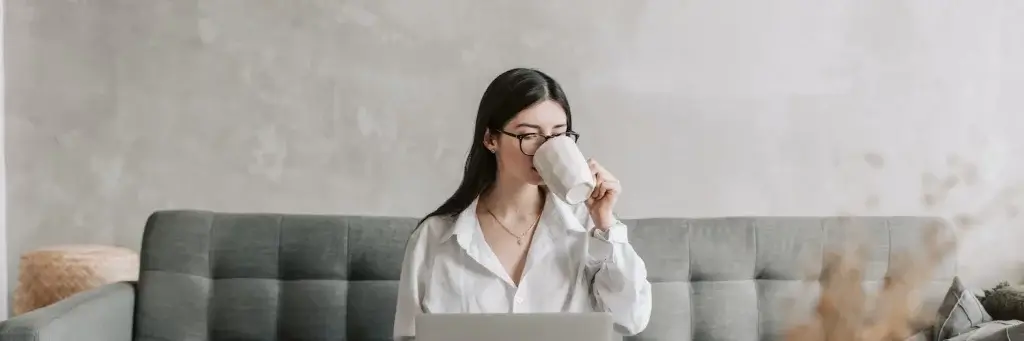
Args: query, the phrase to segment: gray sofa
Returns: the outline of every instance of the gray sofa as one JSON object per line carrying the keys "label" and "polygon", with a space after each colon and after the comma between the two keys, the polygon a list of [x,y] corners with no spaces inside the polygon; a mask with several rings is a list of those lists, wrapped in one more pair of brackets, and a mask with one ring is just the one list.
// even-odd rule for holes
{"label": "gray sofa", "polygon": [[[163,211],[152,214],[145,227],[140,278],[137,283],[117,283],[74,296],[58,303],[8,320],[0,324],[0,341],[29,340],[181,341],[185,340],[390,340],[397,284],[404,244],[418,218],[219,213],[202,211]],[[837,218],[777,218],[653,219],[627,220],[631,242],[647,263],[654,296],[653,316],[647,329],[628,340],[776,340],[799,308],[812,304],[817,292],[813,282],[820,271],[823,249],[849,239],[855,231],[871,244],[866,286],[873,289],[885,275],[894,251],[916,248],[931,219],[910,217],[837,219]],[[926,296],[937,305],[956,273],[953,261],[938,270]]]}

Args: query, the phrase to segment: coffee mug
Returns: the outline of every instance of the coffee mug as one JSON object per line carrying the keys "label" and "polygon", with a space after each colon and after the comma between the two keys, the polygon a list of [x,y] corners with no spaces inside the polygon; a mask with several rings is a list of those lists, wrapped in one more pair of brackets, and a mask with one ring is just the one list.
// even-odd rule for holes
{"label": "coffee mug", "polygon": [[585,202],[596,186],[595,180],[587,162],[574,140],[564,136],[559,136],[550,139],[539,147],[533,157],[533,163],[548,190],[561,200],[569,204],[573,205]]}

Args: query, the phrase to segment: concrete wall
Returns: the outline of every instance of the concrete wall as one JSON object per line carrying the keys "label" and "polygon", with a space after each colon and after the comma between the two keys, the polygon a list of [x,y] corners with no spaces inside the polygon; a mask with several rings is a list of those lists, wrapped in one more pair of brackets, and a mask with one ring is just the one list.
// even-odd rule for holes
{"label": "concrete wall", "polygon": [[[4,88],[5,79],[4,68],[4,51],[0,48],[0,320],[7,318],[7,314],[9,310],[8,297],[5,293],[9,292],[8,283],[7,225],[7,216],[6,211],[7,205],[6,198],[7,194],[6,181],[5,139],[4,116],[4,96],[6,92]],[[5,22],[4,18],[6,15],[4,2],[0,0],[0,46],[3,46]]]}
{"label": "concrete wall", "polygon": [[[7,145],[9,197],[9,264],[27,249],[53,243],[98,242],[138,247],[145,215],[165,208],[420,216],[441,203],[458,182],[479,96],[492,77],[511,66],[539,66],[563,82],[574,106],[583,149],[621,177],[626,190],[619,210],[626,217],[751,215],[946,214],[977,210],[1003,189],[1021,180],[1024,115],[1024,1],[849,0],[845,1],[500,1],[446,0],[420,4],[392,1],[13,0],[7,2]],[[954,171],[961,175],[960,186],[941,205],[930,208],[922,204],[922,193]],[[1008,242],[1004,235],[989,233],[974,248]]]}

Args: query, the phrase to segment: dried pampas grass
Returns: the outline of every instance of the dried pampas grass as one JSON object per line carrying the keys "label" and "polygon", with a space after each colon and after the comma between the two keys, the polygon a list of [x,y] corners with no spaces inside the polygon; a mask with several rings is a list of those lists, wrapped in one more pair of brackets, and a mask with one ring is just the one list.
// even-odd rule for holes
{"label": "dried pampas grass", "polygon": [[[785,341],[874,341],[905,340],[932,321],[918,319],[921,315],[918,289],[923,288],[931,277],[932,272],[946,257],[953,248],[954,238],[942,236],[936,232],[926,236],[926,248],[923,256],[914,257],[910,254],[902,255],[894,260],[894,271],[887,275],[877,295],[870,300],[862,285],[864,275],[865,253],[863,248],[854,246],[842,251],[834,251],[827,255],[820,283],[821,293],[810,320],[796,325],[787,331]],[[940,229],[930,229],[930,231],[943,231]]]}
{"label": "dried pampas grass", "polygon": [[[942,235],[943,228],[927,229],[933,233],[923,236],[923,249],[916,255],[910,251],[893,257],[891,268],[876,296],[869,298],[862,285],[866,260],[864,248],[859,245],[847,245],[845,250],[834,250],[827,256],[820,282],[820,296],[809,319],[798,322],[785,332],[785,341],[878,341],[905,340],[931,325],[933,321],[921,318],[922,314],[919,293],[927,284],[933,272],[955,250],[957,235],[969,233],[992,218],[1016,216],[1017,210],[1010,201],[1020,192],[1016,189],[1010,189],[1003,192],[974,215],[957,215],[951,220],[955,230],[953,235]],[[948,165],[956,168],[944,180],[929,173],[922,176],[922,189],[921,202],[928,210],[938,206],[958,184],[974,185],[977,181],[977,168],[956,159]],[[864,160],[876,169],[884,167],[884,159],[873,154]]]}

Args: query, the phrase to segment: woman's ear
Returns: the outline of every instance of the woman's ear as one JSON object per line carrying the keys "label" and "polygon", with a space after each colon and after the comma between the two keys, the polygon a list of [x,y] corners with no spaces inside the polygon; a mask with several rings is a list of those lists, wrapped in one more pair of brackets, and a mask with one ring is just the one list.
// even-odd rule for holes
{"label": "woman's ear", "polygon": [[494,135],[489,130],[485,132],[484,137],[482,142],[486,149],[488,149],[491,153],[495,153],[497,150],[497,141]]}

